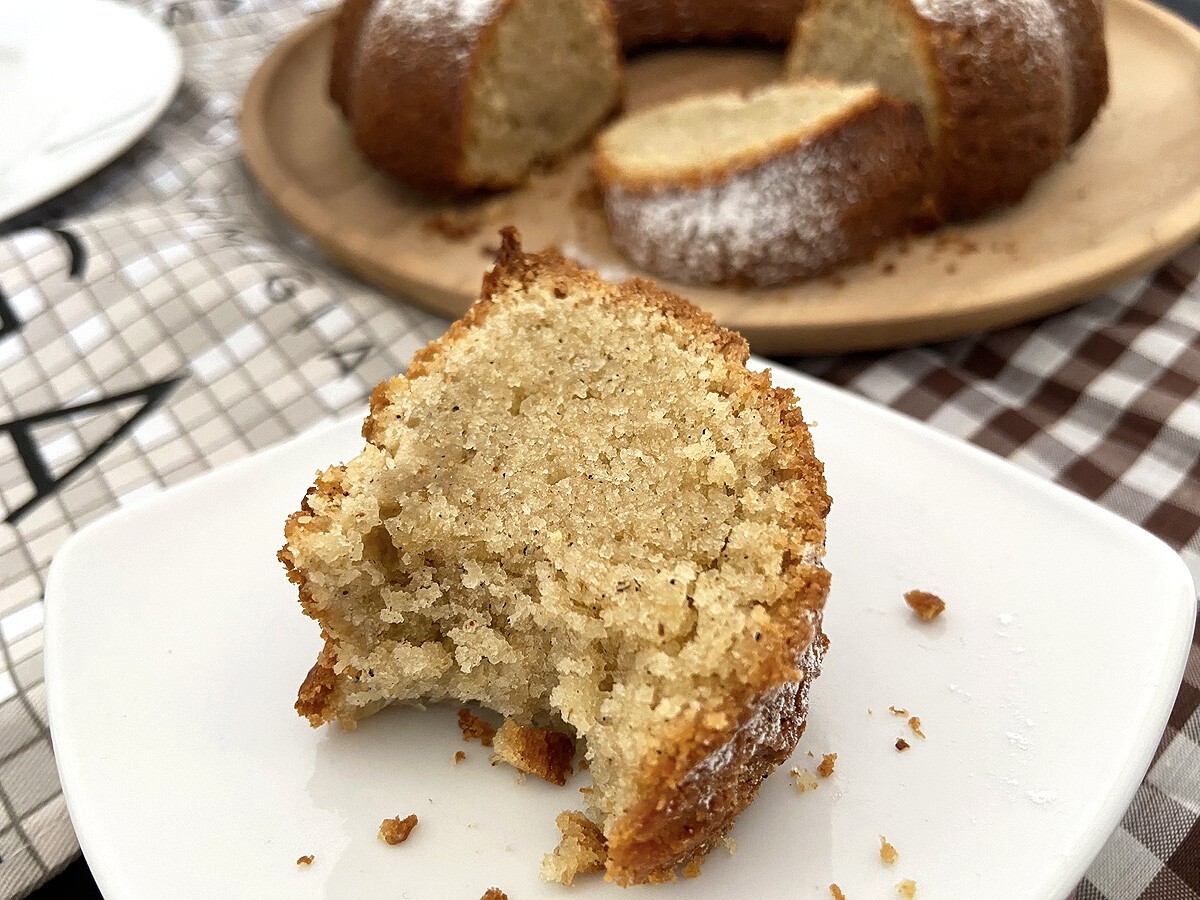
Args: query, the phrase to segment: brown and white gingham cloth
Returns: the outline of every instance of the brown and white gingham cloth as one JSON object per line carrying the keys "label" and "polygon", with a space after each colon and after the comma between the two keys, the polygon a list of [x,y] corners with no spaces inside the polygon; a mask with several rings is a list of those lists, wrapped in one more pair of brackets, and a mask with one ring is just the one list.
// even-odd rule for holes
{"label": "brown and white gingham cloth", "polygon": [[[173,29],[186,53],[186,84],[163,121],[123,159],[63,198],[0,229],[0,754],[0,897],[19,897],[51,877],[79,852],[57,782],[46,723],[41,658],[42,585],[49,558],[73,530],[130,500],[270,444],[360,403],[373,383],[402,369],[413,351],[444,329],[445,321],[389,300],[336,272],[280,222],[250,183],[237,156],[236,112],[246,80],[273,43],[331,0],[138,0],[138,6]],[[1151,274],[1070,311],[1033,324],[935,346],[868,355],[784,361],[977,444],[1091,498],[1164,538],[1200,578],[1200,246],[1193,246]],[[1079,888],[1078,900],[1176,900],[1200,896],[1200,650],[1194,649],[1165,735],[1137,798]]]}

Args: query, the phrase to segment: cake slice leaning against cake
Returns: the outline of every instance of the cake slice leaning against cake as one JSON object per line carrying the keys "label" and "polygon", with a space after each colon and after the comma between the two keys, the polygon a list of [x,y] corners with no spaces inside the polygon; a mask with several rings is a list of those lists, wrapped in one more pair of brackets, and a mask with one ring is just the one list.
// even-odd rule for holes
{"label": "cake slice leaning against cake", "polygon": [[768,286],[827,272],[841,264],[868,258],[882,243],[904,231],[926,190],[927,135],[917,106],[887,98],[872,86],[812,82],[768,87],[749,94],[731,91],[694,96],[627,116],[605,130],[596,141],[596,171],[613,242],[635,263],[653,274],[691,283],[728,283]]}
{"label": "cake slice leaning against cake", "polygon": [[822,565],[828,494],[796,397],[746,367],[747,344],[685,301],[640,280],[612,286],[554,253],[524,254],[508,229],[496,265],[485,279],[482,298],[448,333],[415,356],[407,374],[377,386],[363,431],[368,444],[358,457],[322,472],[286,526],[286,545],[280,554],[307,613],[321,624],[325,645],[301,689],[296,707],[314,726],[338,721],[344,728],[394,702],[477,701],[516,722],[556,726],[583,739],[593,785],[590,809],[608,842],[607,878],[623,884],[664,881],[719,842],[770,772],[790,755],[804,727],[808,694],[826,646],[820,623],[830,578]]}

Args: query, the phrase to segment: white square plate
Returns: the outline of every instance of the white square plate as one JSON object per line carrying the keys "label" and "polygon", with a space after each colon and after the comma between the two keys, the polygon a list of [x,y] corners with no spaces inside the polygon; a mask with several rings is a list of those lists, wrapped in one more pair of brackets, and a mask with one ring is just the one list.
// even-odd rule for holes
{"label": "white square plate", "polygon": [[[851,898],[895,896],[897,881],[915,879],[919,898],[1049,898],[1065,897],[1120,819],[1150,761],[1180,682],[1196,612],[1193,581],[1176,553],[1129,523],[998,459],[821,383],[777,368],[775,382],[797,389],[827,468],[834,503],[828,538],[833,585],[825,623],[833,644],[814,690],[808,730],[790,764],[812,769],[822,753],[837,752],[836,774],[800,795],[781,769],[735,826],[736,855],[715,850],[698,879],[637,892],[654,897],[826,897],[833,881]],[[102,890],[112,898],[198,897],[476,898],[493,885],[515,898],[617,896],[618,888],[584,877],[569,892],[536,879],[541,855],[556,844],[555,814],[581,805],[584,774],[560,789],[489,766],[487,750],[462,743],[451,708],[383,711],[352,733],[311,729],[291,709],[297,689],[320,643],[275,558],[285,516],[296,507],[315,470],[358,451],[358,419],[330,425],[106,518],[81,532],[57,555],[47,584],[46,665],[52,730],[64,791],[84,850]],[[949,610],[933,624],[918,623],[901,598],[909,588],[930,589],[946,599]],[[390,848],[375,837],[382,818],[416,812],[421,822],[405,845]],[[927,740],[917,738],[889,704],[919,715]],[[900,851],[895,867],[878,858],[880,834]],[[893,748],[900,735],[914,744],[906,753]]]}

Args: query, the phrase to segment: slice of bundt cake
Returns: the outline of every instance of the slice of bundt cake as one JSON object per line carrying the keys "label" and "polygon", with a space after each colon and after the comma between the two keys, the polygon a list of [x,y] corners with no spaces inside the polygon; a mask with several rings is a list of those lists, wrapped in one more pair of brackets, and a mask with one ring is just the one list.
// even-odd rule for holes
{"label": "slice of bundt cake", "polygon": [[810,0],[799,20],[787,63],[790,77],[871,81],[885,93],[920,105],[935,151],[933,206],[937,216],[952,219],[973,216],[1020,199],[1039,176],[1061,158],[1068,143],[1087,129],[1107,94],[1107,65],[1099,0],[823,0]]}
{"label": "slice of bundt cake", "polygon": [[524,255],[510,229],[478,303],[443,337],[416,355],[407,374],[375,388],[361,455],[322,473],[286,526],[286,545],[280,553],[307,613],[321,623],[325,646],[300,690],[297,709],[315,725],[336,721],[345,726],[396,701],[478,701],[520,724],[555,725],[584,739],[593,786],[589,799],[608,843],[608,878],[621,883],[660,881],[711,849],[755,795],[764,776],[789,756],[804,727],[808,692],[826,646],[820,620],[830,578],[822,565],[828,494],[796,397],[746,368],[747,344],[689,304],[642,281],[612,285],[552,253]]}
{"label": "slice of bundt cake", "polygon": [[349,121],[355,143],[371,162],[410,186],[431,193],[448,195],[511,187],[522,182],[536,163],[551,160],[585,139],[619,102],[622,76],[621,53],[606,0],[345,0],[339,11],[335,29],[329,92]]}
{"label": "slice of bundt cake", "polygon": [[927,189],[928,138],[917,107],[886,97],[869,84],[800,83],[768,87],[749,94],[730,91],[691,97],[624,117],[597,138],[596,169],[613,242],[638,265],[657,275],[689,282],[729,282],[765,286],[826,272],[840,264],[865,258],[906,226]]}

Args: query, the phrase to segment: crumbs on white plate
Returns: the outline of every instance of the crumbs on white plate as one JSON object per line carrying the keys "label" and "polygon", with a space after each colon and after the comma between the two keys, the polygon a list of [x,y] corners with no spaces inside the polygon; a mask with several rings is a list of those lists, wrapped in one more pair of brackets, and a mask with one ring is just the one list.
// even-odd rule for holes
{"label": "crumbs on white plate", "polygon": [[804,793],[817,788],[819,783],[815,775],[807,769],[801,769],[794,766],[789,773],[793,780],[796,790],[800,793]]}
{"label": "crumbs on white plate", "polygon": [[879,854],[882,861],[889,865],[895,864],[898,859],[898,853],[895,847],[882,835],[880,835],[880,845]]}
{"label": "crumbs on white plate", "polygon": [[910,590],[904,594],[904,600],[921,621],[928,622],[932,621],[944,612],[946,605],[944,601],[935,594],[922,590]]}

